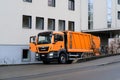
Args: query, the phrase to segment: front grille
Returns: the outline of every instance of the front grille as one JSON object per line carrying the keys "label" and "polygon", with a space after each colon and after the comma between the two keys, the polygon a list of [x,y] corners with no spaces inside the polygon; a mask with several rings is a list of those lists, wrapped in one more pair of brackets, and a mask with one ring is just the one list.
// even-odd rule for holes
{"label": "front grille", "polygon": [[48,51],[49,47],[39,47],[39,51]]}

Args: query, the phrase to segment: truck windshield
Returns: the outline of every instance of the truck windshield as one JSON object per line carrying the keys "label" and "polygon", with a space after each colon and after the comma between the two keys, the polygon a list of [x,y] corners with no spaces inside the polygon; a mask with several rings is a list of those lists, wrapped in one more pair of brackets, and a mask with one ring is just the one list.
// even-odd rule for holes
{"label": "truck windshield", "polygon": [[47,44],[51,43],[52,34],[40,33],[38,36],[38,44]]}

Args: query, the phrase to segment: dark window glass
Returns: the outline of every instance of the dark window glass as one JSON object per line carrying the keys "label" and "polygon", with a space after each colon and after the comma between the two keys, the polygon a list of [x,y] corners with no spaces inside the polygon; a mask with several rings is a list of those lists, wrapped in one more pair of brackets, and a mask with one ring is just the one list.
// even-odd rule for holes
{"label": "dark window glass", "polygon": [[48,30],[55,30],[55,19],[48,19]]}
{"label": "dark window glass", "polygon": [[25,2],[32,2],[32,0],[22,0]]}
{"label": "dark window glass", "polygon": [[120,0],[118,0],[118,4],[120,5]]}
{"label": "dark window glass", "polygon": [[120,19],[120,11],[118,11],[118,19]]}
{"label": "dark window glass", "polygon": [[48,0],[48,6],[56,7],[55,6],[55,0]]}
{"label": "dark window glass", "polygon": [[30,30],[32,22],[32,17],[30,16],[23,15],[23,28],[29,28]]}
{"label": "dark window glass", "polygon": [[27,49],[23,49],[23,52],[22,59],[28,59],[29,58],[28,56],[29,52],[28,54],[29,50]]}
{"label": "dark window glass", "polygon": [[74,31],[74,27],[75,23],[73,21],[69,21],[68,24],[68,29],[72,31]]}
{"label": "dark window glass", "polygon": [[36,17],[36,29],[38,29],[43,30],[44,28],[44,18],[38,17]]}
{"label": "dark window glass", "polygon": [[69,0],[68,3],[68,9],[71,10],[75,10],[75,1],[73,0]]}
{"label": "dark window glass", "polygon": [[64,31],[65,29],[65,20],[59,20],[59,24],[58,27],[59,31]]}

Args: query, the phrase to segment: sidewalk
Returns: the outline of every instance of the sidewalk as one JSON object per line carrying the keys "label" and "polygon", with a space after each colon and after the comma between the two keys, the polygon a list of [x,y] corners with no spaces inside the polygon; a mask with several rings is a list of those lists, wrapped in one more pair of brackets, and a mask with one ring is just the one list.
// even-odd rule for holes
{"label": "sidewalk", "polygon": [[70,64],[50,64],[46,65],[42,64],[38,64],[24,65],[7,66],[0,67],[0,79],[13,78],[15,77],[28,76],[38,75],[39,73],[39,75],[44,74],[62,71],[66,70],[77,69],[75,68],[79,69],[83,69],[84,70],[86,68],[93,68],[97,66],[105,65],[113,63],[119,63],[120,61],[120,55],[116,55],[118,56],[114,56],[102,58],[98,59],[85,62]]}

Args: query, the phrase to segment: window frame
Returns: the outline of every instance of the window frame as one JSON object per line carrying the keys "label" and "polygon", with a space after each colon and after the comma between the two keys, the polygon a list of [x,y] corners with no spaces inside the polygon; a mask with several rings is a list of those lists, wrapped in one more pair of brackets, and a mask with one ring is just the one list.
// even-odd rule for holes
{"label": "window frame", "polygon": [[91,30],[93,29],[93,21],[92,20],[88,20],[88,29]]}
{"label": "window frame", "polygon": [[[55,19],[52,19],[52,18],[48,18],[48,30],[55,30]],[[52,25],[50,25],[50,22],[52,22]],[[50,28],[49,27],[52,27],[52,29]],[[49,25],[50,25],[50,26]]]}
{"label": "window frame", "polygon": [[56,5],[56,1],[54,0],[48,0],[48,6],[53,7],[57,6]]}
{"label": "window frame", "polygon": [[118,11],[118,20],[120,20],[120,11]]}
{"label": "window frame", "polygon": [[[42,17],[36,17],[36,25],[36,29],[43,30],[44,30],[44,18]],[[38,23],[37,24],[38,19],[40,23],[40,26],[37,25]]]}
{"label": "window frame", "polygon": [[[32,27],[32,16],[27,15],[23,15],[22,18],[22,27],[27,29],[31,29]],[[25,22],[25,16],[26,18],[26,19],[27,20],[27,17],[28,19],[28,21],[27,21],[26,21]],[[28,22],[29,23],[25,23],[27,22]],[[27,26],[25,25],[27,24]]]}
{"label": "window frame", "polygon": [[[60,31],[64,31],[65,29],[65,20],[58,20],[58,30]],[[60,28],[61,26],[60,25],[60,21],[62,24],[62,29]]]}
{"label": "window frame", "polygon": [[[75,21],[68,21],[68,30],[73,31],[75,31]],[[73,25],[71,29],[70,27],[71,23]]]}
{"label": "window frame", "polygon": [[32,0],[24,0],[22,1],[32,3]]}
{"label": "window frame", "polygon": [[68,9],[74,11],[75,9],[75,0],[68,0]]}
{"label": "window frame", "polygon": [[120,0],[116,0],[118,1],[118,5],[120,5]]}
{"label": "window frame", "polygon": [[[22,62],[30,62],[31,58],[31,54],[29,50],[30,49],[22,49],[22,53],[21,57],[22,55],[21,59],[22,57]],[[27,58],[24,58],[25,52],[27,56]]]}
{"label": "window frame", "polygon": [[93,28],[93,13],[94,15],[93,10],[93,0],[88,0],[88,30],[92,30]]}

